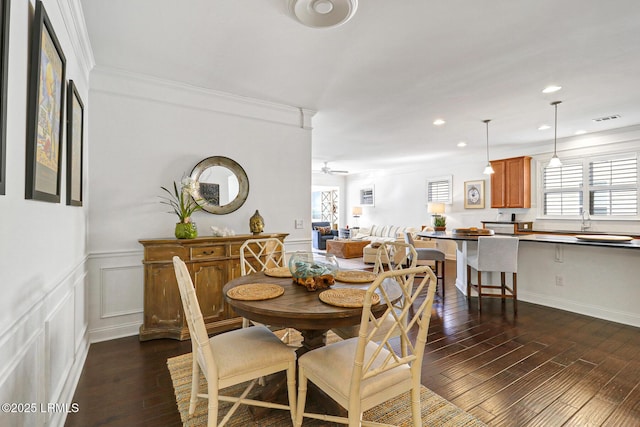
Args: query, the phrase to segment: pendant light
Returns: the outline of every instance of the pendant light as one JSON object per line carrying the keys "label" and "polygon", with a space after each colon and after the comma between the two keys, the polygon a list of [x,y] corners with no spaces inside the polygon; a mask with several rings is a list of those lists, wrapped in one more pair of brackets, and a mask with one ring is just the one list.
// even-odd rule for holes
{"label": "pendant light", "polygon": [[562,166],[562,162],[560,160],[557,155],[556,148],[557,150],[557,106],[563,101],[555,101],[550,104],[551,106],[552,104],[555,108],[555,114],[554,137],[554,152],[552,157],[548,165],[550,167],[558,167]]}
{"label": "pendant light", "polygon": [[487,164],[485,168],[483,173],[487,175],[490,175],[494,173],[494,171],[489,160],[489,132],[488,127],[489,129],[489,122],[492,121],[488,119],[483,121],[486,125],[486,140],[487,160]]}

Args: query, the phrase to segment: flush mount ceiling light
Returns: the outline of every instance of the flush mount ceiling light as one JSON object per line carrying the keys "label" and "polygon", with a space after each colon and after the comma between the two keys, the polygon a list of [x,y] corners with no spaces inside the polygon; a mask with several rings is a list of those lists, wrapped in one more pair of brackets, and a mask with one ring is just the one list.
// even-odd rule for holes
{"label": "flush mount ceiling light", "polygon": [[555,109],[555,114],[554,137],[554,153],[548,165],[550,167],[559,167],[563,165],[557,155],[556,148],[557,150],[557,106],[563,101],[554,101],[549,105],[553,105]]}
{"label": "flush mount ceiling light", "polygon": [[440,126],[444,125],[447,122],[443,119],[439,118],[435,120],[434,119],[433,125]]}
{"label": "flush mount ceiling light", "polygon": [[483,174],[488,175],[490,175],[494,173],[494,171],[490,163],[489,158],[489,122],[492,121],[488,119],[483,121],[486,125],[486,142],[487,160],[487,164],[483,172]]}
{"label": "flush mount ceiling light", "polygon": [[289,9],[291,13],[298,21],[307,26],[315,28],[328,28],[338,26],[344,24],[352,18],[356,11],[358,4],[357,0],[289,0]]}

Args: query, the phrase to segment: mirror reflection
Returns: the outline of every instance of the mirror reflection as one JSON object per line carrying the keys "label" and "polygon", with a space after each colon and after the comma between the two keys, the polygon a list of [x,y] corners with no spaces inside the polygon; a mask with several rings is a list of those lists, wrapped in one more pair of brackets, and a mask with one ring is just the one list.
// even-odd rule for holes
{"label": "mirror reflection", "polygon": [[232,212],[238,209],[245,202],[248,195],[249,184],[248,179],[244,170],[240,165],[231,159],[220,156],[213,156],[205,159],[196,165],[191,173],[191,178],[198,182],[198,187],[194,194],[197,203],[203,207],[203,210],[216,214],[224,214]]}
{"label": "mirror reflection", "polygon": [[201,197],[214,206],[223,206],[228,204],[238,196],[239,192],[239,181],[233,172],[227,168],[219,166],[207,168],[200,176],[199,181]]}

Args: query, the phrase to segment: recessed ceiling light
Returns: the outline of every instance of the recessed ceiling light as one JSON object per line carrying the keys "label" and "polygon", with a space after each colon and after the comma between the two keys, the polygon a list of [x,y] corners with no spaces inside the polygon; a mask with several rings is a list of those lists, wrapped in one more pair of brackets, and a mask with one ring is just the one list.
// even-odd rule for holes
{"label": "recessed ceiling light", "polygon": [[548,94],[549,93],[553,93],[558,91],[562,89],[562,87],[561,86],[552,85],[545,87],[542,91],[542,93]]}
{"label": "recessed ceiling light", "polygon": [[445,120],[439,118],[439,119],[434,120],[433,124],[437,126],[440,126],[445,124],[446,123]]}
{"label": "recessed ceiling light", "polygon": [[463,141],[461,141],[456,145],[459,147],[466,147],[467,145],[467,143]]}
{"label": "recessed ceiling light", "polygon": [[582,135],[587,133],[587,131],[585,130],[579,130],[575,132],[575,135]]}
{"label": "recessed ceiling light", "polygon": [[539,125],[538,130],[545,130],[550,129],[550,125],[544,124],[540,126]]}

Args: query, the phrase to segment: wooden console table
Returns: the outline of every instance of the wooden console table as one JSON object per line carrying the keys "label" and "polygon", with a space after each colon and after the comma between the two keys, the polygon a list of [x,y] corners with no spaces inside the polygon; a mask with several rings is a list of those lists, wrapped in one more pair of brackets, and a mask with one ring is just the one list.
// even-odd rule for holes
{"label": "wooden console table", "polygon": [[340,258],[354,258],[363,256],[363,248],[372,242],[368,240],[351,240],[335,239],[333,240],[327,240],[326,245],[326,252]]}
{"label": "wooden console table", "polygon": [[240,276],[240,260],[239,249],[247,239],[274,237],[283,242],[288,233],[272,233],[274,234],[242,235],[223,237],[199,237],[195,239],[143,239],[138,241],[144,246],[144,316],[139,335],[140,341],[162,338],[169,338],[184,340],[189,338],[188,327],[184,315],[172,260],[173,256],[179,256],[186,264],[193,281],[208,333],[215,333],[237,328],[243,321],[225,301],[222,289],[227,282]]}

